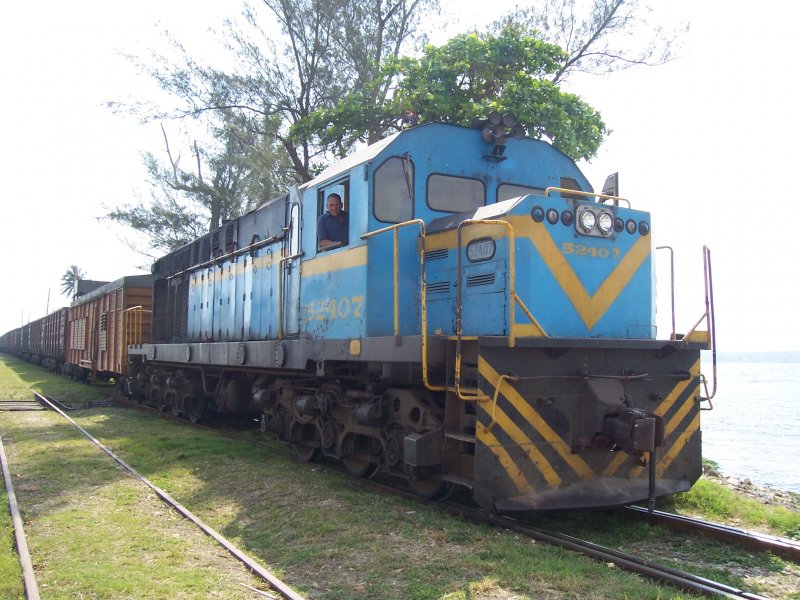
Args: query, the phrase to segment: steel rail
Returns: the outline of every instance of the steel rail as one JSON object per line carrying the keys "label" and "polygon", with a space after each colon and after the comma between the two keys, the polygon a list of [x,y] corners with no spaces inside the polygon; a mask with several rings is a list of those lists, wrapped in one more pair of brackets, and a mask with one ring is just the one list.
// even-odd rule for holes
{"label": "steel rail", "polygon": [[242,551],[237,548],[229,541],[175,500],[165,491],[155,485],[146,478],[140,474],[100,441],[95,438],[64,412],[42,395],[35,393],[36,399],[59,414],[73,425],[84,435],[124,468],[150,488],[168,505],[198,526],[201,530],[220,544],[233,556],[266,582],[284,598],[288,600],[305,600],[304,598]]}
{"label": "steel rail", "polygon": [[372,488],[391,493],[425,504],[441,508],[457,516],[475,521],[501,527],[543,542],[587,555],[605,562],[613,562],[616,566],[639,574],[689,591],[711,596],[752,600],[768,600],[764,597],[728,585],[648,561],[632,555],[564,534],[546,531],[523,523],[511,517],[492,514],[479,509],[452,502],[427,500],[406,491],[374,481],[360,480],[365,484]]}
{"label": "steel rail", "polygon": [[765,597],[685,572],[648,561],[632,555],[564,534],[546,531],[520,522],[510,517],[494,515],[477,509],[446,503],[442,505],[449,511],[460,516],[502,527],[540,541],[555,545],[593,557],[648,577],[674,585],[688,591],[729,598],[742,598],[750,600],[767,600]]}
{"label": "steel rail", "polygon": [[706,521],[698,518],[659,511],[649,511],[645,507],[633,506],[627,506],[622,511],[634,514],[638,517],[642,517],[655,524],[660,524],[671,528],[689,532],[696,533],[729,543],[737,544],[749,550],[760,551],[766,551],[800,563],[800,542],[754,531],[750,531],[726,525]]}
{"label": "steel rail", "polygon": [[[767,600],[765,597],[685,572],[658,564],[612,549],[561,533],[547,531],[522,523],[511,517],[492,514],[479,509],[452,502],[425,499],[410,491],[375,480],[360,478],[359,482],[373,490],[396,495],[423,504],[440,508],[460,517],[504,528],[538,540],[599,559],[638,574],[690,591],[712,596],[731,598],[742,598],[748,600]],[[202,426],[208,429],[253,444],[253,440],[245,440],[218,428]],[[343,474],[343,470],[335,469]]]}
{"label": "steel rail", "polygon": [[[511,517],[492,514],[479,509],[452,502],[425,499],[410,491],[375,480],[359,478],[360,483],[373,490],[396,495],[423,504],[440,508],[460,517],[504,528],[537,540],[587,555],[605,562],[613,562],[616,566],[639,574],[689,591],[711,596],[752,600],[767,600],[767,598],[741,589],[642,559],[638,557],[565,534],[547,531],[523,523]],[[257,445],[251,440],[246,440],[215,427],[201,426],[206,429],[252,444]],[[344,470],[334,469],[344,474]],[[648,509],[641,509],[646,514]]]}
{"label": "steel rail", "polygon": [[0,435],[0,461],[8,499],[9,508],[12,518],[17,551],[23,575],[23,581],[27,600],[40,600],[37,583],[23,528],[23,522],[19,512],[7,459],[1,437]]}

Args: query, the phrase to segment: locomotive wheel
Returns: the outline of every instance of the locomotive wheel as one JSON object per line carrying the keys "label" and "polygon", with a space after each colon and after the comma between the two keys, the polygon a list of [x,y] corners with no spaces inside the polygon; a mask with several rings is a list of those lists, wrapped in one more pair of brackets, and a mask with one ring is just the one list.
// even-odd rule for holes
{"label": "locomotive wheel", "polygon": [[447,486],[443,480],[441,475],[437,474],[432,474],[421,477],[413,478],[409,478],[408,482],[413,491],[418,495],[427,499],[438,499],[444,497],[448,491]]}
{"label": "locomotive wheel", "polygon": [[319,457],[320,449],[316,446],[301,444],[292,444],[295,455],[298,460],[302,462],[313,462]]}
{"label": "locomotive wheel", "polygon": [[375,463],[364,460],[342,458],[342,463],[349,474],[355,477],[364,478],[370,478],[377,472],[379,465]]}
{"label": "locomotive wheel", "polygon": [[319,457],[321,451],[320,446],[320,438],[318,430],[314,425],[309,423],[303,424],[297,423],[294,427],[292,433],[292,441],[291,445],[295,453],[297,459],[302,462],[311,462],[315,460]]}

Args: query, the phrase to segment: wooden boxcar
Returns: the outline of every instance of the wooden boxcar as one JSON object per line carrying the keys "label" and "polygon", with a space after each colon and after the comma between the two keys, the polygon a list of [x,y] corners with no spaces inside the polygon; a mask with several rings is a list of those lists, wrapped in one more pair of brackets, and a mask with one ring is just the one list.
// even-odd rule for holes
{"label": "wooden boxcar", "polygon": [[64,364],[66,357],[67,325],[69,309],[65,307],[57,310],[29,324],[29,335],[27,352],[31,361],[53,371],[60,371]]}
{"label": "wooden boxcar", "polygon": [[69,309],[69,336],[66,371],[72,378],[81,380],[98,379],[105,380],[127,374],[127,345],[144,343],[149,340],[151,321],[153,275],[139,275],[125,277],[102,286],[75,299]]}

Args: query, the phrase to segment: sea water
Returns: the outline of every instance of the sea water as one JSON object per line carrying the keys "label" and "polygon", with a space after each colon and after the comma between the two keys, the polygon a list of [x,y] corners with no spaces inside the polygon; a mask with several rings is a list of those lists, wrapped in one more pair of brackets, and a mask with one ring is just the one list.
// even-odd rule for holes
{"label": "sea water", "polygon": [[[718,389],[713,401],[713,410],[701,412],[703,436],[703,456],[718,463],[721,474],[738,479],[749,479],[754,483],[800,493],[800,363],[734,362],[719,362],[717,366]],[[704,359],[703,371],[710,379],[712,366]]]}

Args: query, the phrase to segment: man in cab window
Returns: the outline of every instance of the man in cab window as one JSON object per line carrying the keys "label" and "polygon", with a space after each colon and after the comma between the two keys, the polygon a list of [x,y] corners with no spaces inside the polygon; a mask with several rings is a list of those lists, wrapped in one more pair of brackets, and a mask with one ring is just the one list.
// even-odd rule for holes
{"label": "man in cab window", "polygon": [[327,211],[320,216],[318,220],[318,244],[320,249],[328,249],[348,245],[348,238],[349,220],[348,215],[343,209],[343,204],[340,195],[336,193],[331,193],[327,198]]}

